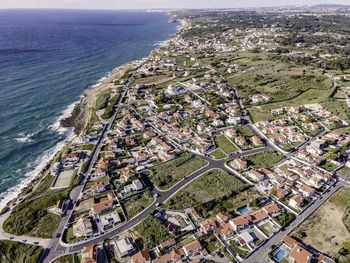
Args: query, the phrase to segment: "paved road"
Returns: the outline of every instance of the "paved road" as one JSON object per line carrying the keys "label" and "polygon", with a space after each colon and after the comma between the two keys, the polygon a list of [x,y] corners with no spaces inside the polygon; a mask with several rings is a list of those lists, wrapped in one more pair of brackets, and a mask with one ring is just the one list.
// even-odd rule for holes
{"label": "paved road", "polygon": [[322,199],[318,199],[298,216],[285,230],[279,232],[258,249],[253,252],[251,255],[242,262],[249,263],[262,263],[266,262],[265,259],[268,252],[269,252],[272,245],[275,245],[280,242],[283,237],[287,235],[291,232],[318,209],[323,203],[341,187],[346,185],[338,181],[333,188],[322,196]]}
{"label": "paved road", "polygon": [[103,140],[109,131],[114,120],[116,116],[124,98],[127,93],[127,86],[133,76],[131,76],[125,85],[122,91],[116,106],[114,114],[107,123],[104,124],[102,132],[89,158],[86,170],[84,172],[85,176],[84,181],[73,190],[70,197],[73,202],[73,206],[66,214],[62,219],[52,238],[52,240],[48,249],[47,253],[41,261],[42,263],[50,262],[59,255],[66,253],[68,253],[67,248],[64,249],[64,252],[60,246],[62,235],[72,215],[77,201],[81,195],[85,185],[87,182],[93,166],[97,159],[102,146]]}
{"label": "paved road", "polygon": [[[157,209],[157,203],[161,204],[170,198],[180,190],[193,181],[202,175],[206,172],[212,169],[221,169],[226,171],[232,174],[230,170],[226,168],[225,164],[227,160],[212,160],[211,158],[200,156],[207,161],[208,161],[208,165],[200,169],[193,173],[183,180],[178,183],[168,190],[164,191],[159,191],[154,188],[152,192],[159,195],[152,204],[135,217],[121,225],[120,225],[112,230],[92,239],[85,241],[72,245],[59,242],[54,249],[54,253],[51,253],[50,260],[55,258],[64,254],[76,252],[80,251],[83,247],[90,244],[94,244],[102,242],[106,239],[112,238],[128,230],[141,222],[145,219]],[[267,147],[258,148],[234,154],[229,158],[233,159],[232,158],[244,156],[259,152],[266,151]]]}
{"label": "paved road", "polygon": [[[232,170],[226,167],[226,162],[234,158],[248,155],[264,151],[270,148],[274,148],[285,156],[289,153],[283,151],[273,143],[254,125],[250,124],[247,125],[263,138],[269,146],[236,153],[222,160],[214,160],[210,158],[191,151],[194,154],[207,161],[208,165],[202,168],[190,175],[167,191],[159,191],[153,188],[153,192],[158,195],[152,204],[135,217],[113,229],[97,237],[73,245],[65,244],[58,238],[54,237],[51,243],[50,250],[45,258],[42,262],[50,262],[55,258],[62,255],[80,251],[86,245],[99,243],[104,241],[105,239],[112,238],[137,225],[154,212],[159,204],[163,203],[192,181],[211,169],[219,168],[232,174]],[[332,191],[326,194],[321,200],[317,200],[294,221],[289,228],[280,232],[246,259],[245,262],[264,262],[264,258],[260,255],[267,253],[271,245],[280,241],[282,237],[290,232],[310,215],[332,194],[340,187],[339,183]],[[112,119],[106,124],[98,142],[93,151],[86,173],[87,175],[91,170],[92,166],[96,159],[100,150],[104,136],[108,133],[112,121],[117,113],[118,109]],[[71,209],[69,214],[63,218],[56,233],[62,233],[69,220],[70,216],[74,209]],[[189,151],[169,138],[156,127],[151,124],[156,131],[178,147],[183,150]],[[72,200],[77,200],[85,184],[81,184],[72,196]],[[119,107],[127,91],[127,87],[129,79],[125,86],[117,107]],[[86,184],[87,177],[84,182]]]}

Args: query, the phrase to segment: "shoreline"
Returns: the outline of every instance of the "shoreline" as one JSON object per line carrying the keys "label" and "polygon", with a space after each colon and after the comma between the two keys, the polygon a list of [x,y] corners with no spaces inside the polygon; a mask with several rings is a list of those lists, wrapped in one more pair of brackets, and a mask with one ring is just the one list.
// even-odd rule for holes
{"label": "shoreline", "polygon": [[[3,192],[0,198],[0,211],[12,203],[17,201],[24,193],[28,191],[30,187],[34,187],[44,177],[46,170],[50,168],[52,162],[56,155],[57,155],[76,138],[78,137],[89,121],[90,115],[93,110],[98,94],[108,89],[112,77],[119,78],[130,68],[135,61],[131,61],[116,67],[99,80],[93,85],[84,90],[79,99],[67,106],[67,107],[49,128],[59,133],[67,133],[65,139],[59,142],[53,147],[45,151],[39,156],[35,162],[35,168],[27,172],[20,182],[16,185]],[[73,125],[66,125],[70,123]]]}
{"label": "shoreline", "polygon": [[[96,102],[99,94],[115,86],[113,81],[120,80],[123,75],[138,62],[148,58],[167,41],[173,37],[177,36],[180,31],[187,25],[185,20],[177,21],[178,25],[174,34],[169,35],[169,37],[161,41],[154,42],[154,48],[149,53],[149,54],[137,60],[131,60],[114,68],[93,85],[85,89],[78,100],[67,106],[67,107],[50,127],[48,127],[59,133],[63,133],[67,132],[67,137],[52,148],[44,151],[42,155],[38,157],[35,167],[32,171],[27,172],[24,178],[16,185],[5,191],[0,200],[0,212],[14,202],[15,202],[27,191],[29,187],[33,187],[43,179],[45,174],[45,171],[50,168],[52,161],[55,157],[58,154],[76,138],[80,135],[82,131],[86,128],[90,120],[93,110],[95,110]],[[47,152],[50,155],[47,157]]]}

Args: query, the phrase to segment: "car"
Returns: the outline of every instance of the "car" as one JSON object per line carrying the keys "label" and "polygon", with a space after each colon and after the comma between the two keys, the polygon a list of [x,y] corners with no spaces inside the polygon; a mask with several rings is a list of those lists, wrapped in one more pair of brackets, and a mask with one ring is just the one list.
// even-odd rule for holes
{"label": "car", "polygon": [[10,237],[10,240],[13,240],[14,238],[15,237]]}
{"label": "car", "polygon": [[162,206],[161,205],[161,203],[156,203],[156,207]]}
{"label": "car", "polygon": [[56,238],[60,238],[61,234],[59,233],[57,233],[56,236]]}
{"label": "car", "polygon": [[26,240],[22,240],[22,242],[26,243],[28,241]]}
{"label": "car", "polygon": [[36,244],[34,245],[38,245],[40,243],[36,241],[32,243]]}
{"label": "car", "polygon": [[155,197],[160,197],[160,194],[155,193],[154,196]]}

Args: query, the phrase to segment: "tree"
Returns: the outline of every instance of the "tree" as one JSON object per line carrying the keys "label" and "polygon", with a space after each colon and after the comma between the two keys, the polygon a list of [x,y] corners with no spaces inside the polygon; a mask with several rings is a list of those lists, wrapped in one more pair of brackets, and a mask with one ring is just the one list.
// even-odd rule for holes
{"label": "tree", "polygon": [[333,160],[335,160],[337,158],[337,154],[333,152],[329,152],[324,155],[326,159]]}
{"label": "tree", "polygon": [[350,253],[350,240],[344,240],[342,244],[343,249],[347,251],[347,255],[348,254]]}

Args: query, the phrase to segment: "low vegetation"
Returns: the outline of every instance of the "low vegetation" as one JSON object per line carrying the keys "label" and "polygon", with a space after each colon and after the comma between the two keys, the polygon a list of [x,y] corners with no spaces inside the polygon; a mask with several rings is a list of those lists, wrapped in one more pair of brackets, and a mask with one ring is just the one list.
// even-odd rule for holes
{"label": "low vegetation", "polygon": [[144,193],[132,197],[126,201],[123,205],[126,211],[127,216],[129,219],[141,212],[152,203],[154,199],[149,192],[144,192]]}
{"label": "low vegetation", "polygon": [[244,158],[247,161],[248,165],[256,169],[262,168],[265,167],[270,167],[281,161],[283,158],[283,156],[277,152],[275,151],[268,151],[251,155],[250,155]]}
{"label": "low vegetation", "polygon": [[245,184],[236,178],[219,169],[214,169],[204,174],[199,178],[192,182],[174,196],[165,204],[168,208],[177,210],[178,209],[184,209],[190,207],[206,205],[215,206],[215,203],[219,203],[224,200],[241,192],[245,188]]}
{"label": "low vegetation", "polygon": [[0,241],[0,262],[5,263],[35,263],[39,262],[40,257],[43,251],[43,249],[36,246],[10,241]]}
{"label": "low vegetation", "polygon": [[141,223],[135,227],[135,229],[139,236],[143,246],[143,248],[141,249],[148,250],[171,238],[172,236],[168,231],[166,227],[161,223],[161,221],[151,216],[147,218]]}
{"label": "low vegetation", "polygon": [[13,212],[10,216],[5,222],[3,226],[5,231],[17,235],[31,235],[44,238],[50,238],[57,227],[60,221],[60,217],[51,213],[47,211],[47,207],[48,208],[55,205],[58,201],[67,197],[68,191],[62,191],[38,197],[38,198],[26,201],[16,206]]}
{"label": "low vegetation", "polygon": [[81,262],[81,255],[77,253],[74,254],[68,255],[66,255],[58,258],[53,262],[56,263],[76,263]]}
{"label": "low vegetation", "polygon": [[217,160],[225,158],[227,156],[221,149],[218,149],[214,150],[214,151],[210,153],[210,156]]}
{"label": "low vegetation", "polygon": [[229,154],[233,152],[237,152],[239,149],[233,144],[223,135],[220,135],[215,137],[215,143],[217,146],[217,147],[221,149],[224,153]]}
{"label": "low vegetation", "polygon": [[179,181],[185,177],[206,165],[206,161],[203,160],[191,154],[184,154],[178,158],[158,165],[152,168],[151,173],[151,178],[153,182],[158,188],[163,189],[167,189],[171,187]]}

